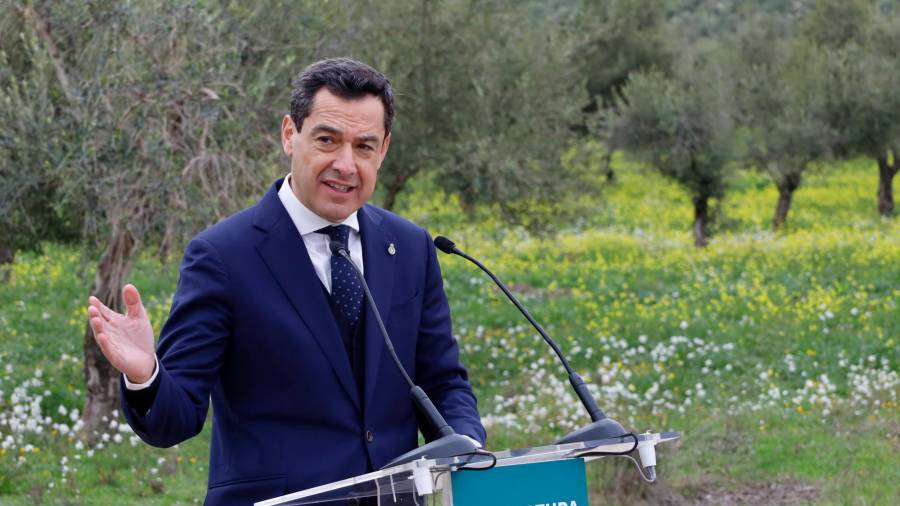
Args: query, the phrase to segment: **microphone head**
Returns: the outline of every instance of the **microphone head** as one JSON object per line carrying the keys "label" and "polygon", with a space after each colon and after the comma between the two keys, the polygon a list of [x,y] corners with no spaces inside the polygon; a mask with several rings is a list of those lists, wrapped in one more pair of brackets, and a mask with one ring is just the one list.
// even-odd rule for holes
{"label": "microphone head", "polygon": [[434,239],[434,243],[437,248],[443,252],[449,254],[453,254],[457,250],[455,243],[449,239],[443,236],[439,236]]}
{"label": "microphone head", "polygon": [[332,255],[339,256],[343,256],[346,251],[345,247],[340,241],[336,240],[332,240],[329,244],[330,252],[331,250]]}

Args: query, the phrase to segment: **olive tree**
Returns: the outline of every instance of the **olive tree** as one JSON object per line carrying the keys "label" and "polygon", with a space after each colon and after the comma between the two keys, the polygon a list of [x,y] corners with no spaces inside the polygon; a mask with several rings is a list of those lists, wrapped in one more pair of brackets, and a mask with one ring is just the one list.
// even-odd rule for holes
{"label": "olive tree", "polygon": [[[58,145],[60,156],[50,173],[58,174],[51,200],[81,202],[90,207],[81,231],[84,241],[97,246],[99,260],[90,292],[113,308],[121,308],[120,291],[139,252],[147,247],[166,250],[200,228],[246,204],[245,195],[257,194],[271,178],[271,146],[260,133],[273,118],[263,118],[251,107],[259,96],[269,95],[269,89],[249,80],[241,53],[244,48],[235,38],[227,12],[218,6],[171,2],[142,2],[138,3],[67,1],[41,5],[14,2],[3,7],[3,16],[16,16],[26,38],[36,41],[29,48],[28,60],[45,64],[53,72],[45,93],[22,94],[22,107],[44,112],[11,125],[11,151],[28,153],[29,131],[61,129],[69,135]],[[87,325],[83,339],[86,394],[83,416],[89,437],[102,418],[118,406],[119,375],[102,356]],[[269,84],[286,88],[287,76],[282,81]]]}
{"label": "olive tree", "polygon": [[505,0],[486,2],[421,0],[383,4],[361,11],[367,16],[350,48],[391,77],[395,89],[397,114],[391,150],[379,174],[383,206],[391,208],[409,180],[419,174],[430,173],[439,188],[458,196],[467,210],[480,203],[503,206],[504,216],[515,221],[533,211],[516,206],[523,201],[558,201],[574,179],[561,176],[559,159],[573,135],[569,126],[580,122],[582,106],[587,102],[582,80],[569,62],[574,48],[571,25],[531,14],[526,4]]}
{"label": "olive tree", "polygon": [[5,16],[0,19],[0,86],[0,122],[4,127],[0,134],[0,278],[6,278],[8,272],[5,266],[13,262],[17,250],[38,250],[44,240],[70,242],[78,239],[83,225],[84,209],[81,201],[61,198],[59,190],[62,181],[60,167],[66,160],[66,147],[76,134],[68,124],[58,121],[54,96],[57,91],[53,66],[46,54],[35,50],[40,42],[23,25],[25,20],[20,16]]}
{"label": "olive tree", "polygon": [[766,15],[746,23],[730,43],[726,54],[730,77],[734,83],[736,111],[736,136],[740,150],[739,157],[748,164],[765,174],[772,180],[779,193],[772,220],[773,229],[778,229],[785,224],[795,191],[800,187],[804,173],[810,164],[827,156],[834,136],[823,116],[824,98],[810,81],[816,77],[811,70],[811,59],[807,48],[797,40],[779,35],[774,28]]}
{"label": "olive tree", "polygon": [[811,60],[815,63],[814,78],[818,91],[825,96],[825,122],[837,134],[832,148],[838,156],[853,156],[864,155],[876,160],[879,173],[877,196],[878,211],[884,218],[894,213],[893,179],[900,168],[897,157],[900,146],[900,98],[896,91],[900,85],[900,15],[896,12],[882,12],[873,2],[864,0],[841,1],[837,0],[824,0],[816,4],[803,26],[803,34],[809,45],[815,48]]}
{"label": "olive tree", "polygon": [[668,78],[657,72],[636,73],[623,90],[623,97],[609,120],[612,138],[630,154],[647,163],[662,175],[678,183],[690,193],[694,212],[692,228],[695,246],[705,246],[710,238],[711,200],[723,198],[727,187],[732,148],[733,131],[731,113],[723,93],[715,84],[723,82],[718,65],[698,63],[687,63],[680,77]]}
{"label": "olive tree", "polygon": [[[656,70],[665,74],[669,74],[673,57],[671,53],[665,6],[661,0],[617,0],[607,1],[585,0],[578,3],[578,14],[575,21],[578,47],[572,54],[572,63],[585,78],[585,86],[590,100],[583,111],[590,114],[601,110],[614,108],[619,101],[623,100],[622,90],[634,72]],[[613,180],[615,175],[610,163],[612,154],[617,148],[608,136],[604,136],[603,141],[607,146],[604,167],[608,180]],[[602,136],[610,130],[591,128],[590,121],[586,129]]]}

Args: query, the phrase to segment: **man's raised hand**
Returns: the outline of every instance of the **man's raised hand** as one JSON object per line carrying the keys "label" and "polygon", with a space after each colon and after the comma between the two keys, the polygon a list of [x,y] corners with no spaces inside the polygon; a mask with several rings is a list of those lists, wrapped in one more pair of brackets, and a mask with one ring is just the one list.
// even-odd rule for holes
{"label": "man's raised hand", "polygon": [[120,314],[109,308],[94,296],[89,297],[88,317],[96,341],[104,355],[116,369],[125,374],[131,383],[143,383],[150,379],[155,369],[154,334],[149,319],[143,306],[138,291],[134,285],[128,283],[123,289],[123,296],[126,306],[126,314]]}

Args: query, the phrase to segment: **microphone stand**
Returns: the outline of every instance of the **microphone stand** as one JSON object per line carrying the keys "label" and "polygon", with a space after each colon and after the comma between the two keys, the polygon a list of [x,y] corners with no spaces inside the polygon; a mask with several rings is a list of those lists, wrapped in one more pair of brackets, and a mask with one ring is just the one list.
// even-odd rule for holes
{"label": "microphone stand", "polygon": [[470,438],[456,433],[439,412],[422,388],[416,385],[409,376],[399,359],[384,324],[373,297],[368,287],[363,274],[353,261],[345,246],[338,241],[331,241],[329,246],[333,255],[340,256],[349,262],[360,281],[367,301],[374,316],[384,340],[386,348],[405,380],[411,388],[411,394],[417,407],[431,425],[441,437],[397,457],[384,466],[383,469],[423,458],[428,459],[446,458],[474,454],[480,451]]}
{"label": "microphone stand", "polygon": [[591,419],[591,423],[572,432],[555,442],[561,444],[590,441],[618,437],[627,433],[621,424],[607,417],[600,409],[583,379],[573,369],[557,344],[510,291],[503,282],[480,262],[459,249],[452,241],[440,235],[434,241],[436,247],[445,253],[458,255],[472,262],[488,275],[529,322],[553,350],[567,371],[570,383],[579,399],[587,411]]}

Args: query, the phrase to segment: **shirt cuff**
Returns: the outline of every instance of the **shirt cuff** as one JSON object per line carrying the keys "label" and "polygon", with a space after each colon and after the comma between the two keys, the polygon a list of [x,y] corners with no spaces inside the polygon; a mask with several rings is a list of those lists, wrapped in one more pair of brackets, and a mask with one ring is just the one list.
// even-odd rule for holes
{"label": "shirt cuff", "polygon": [[159,367],[158,358],[154,355],[155,362],[154,371],[150,378],[146,382],[138,384],[130,382],[127,376],[123,374],[123,377],[126,389],[134,391],[143,390],[151,386],[151,385],[156,378],[159,372]]}

